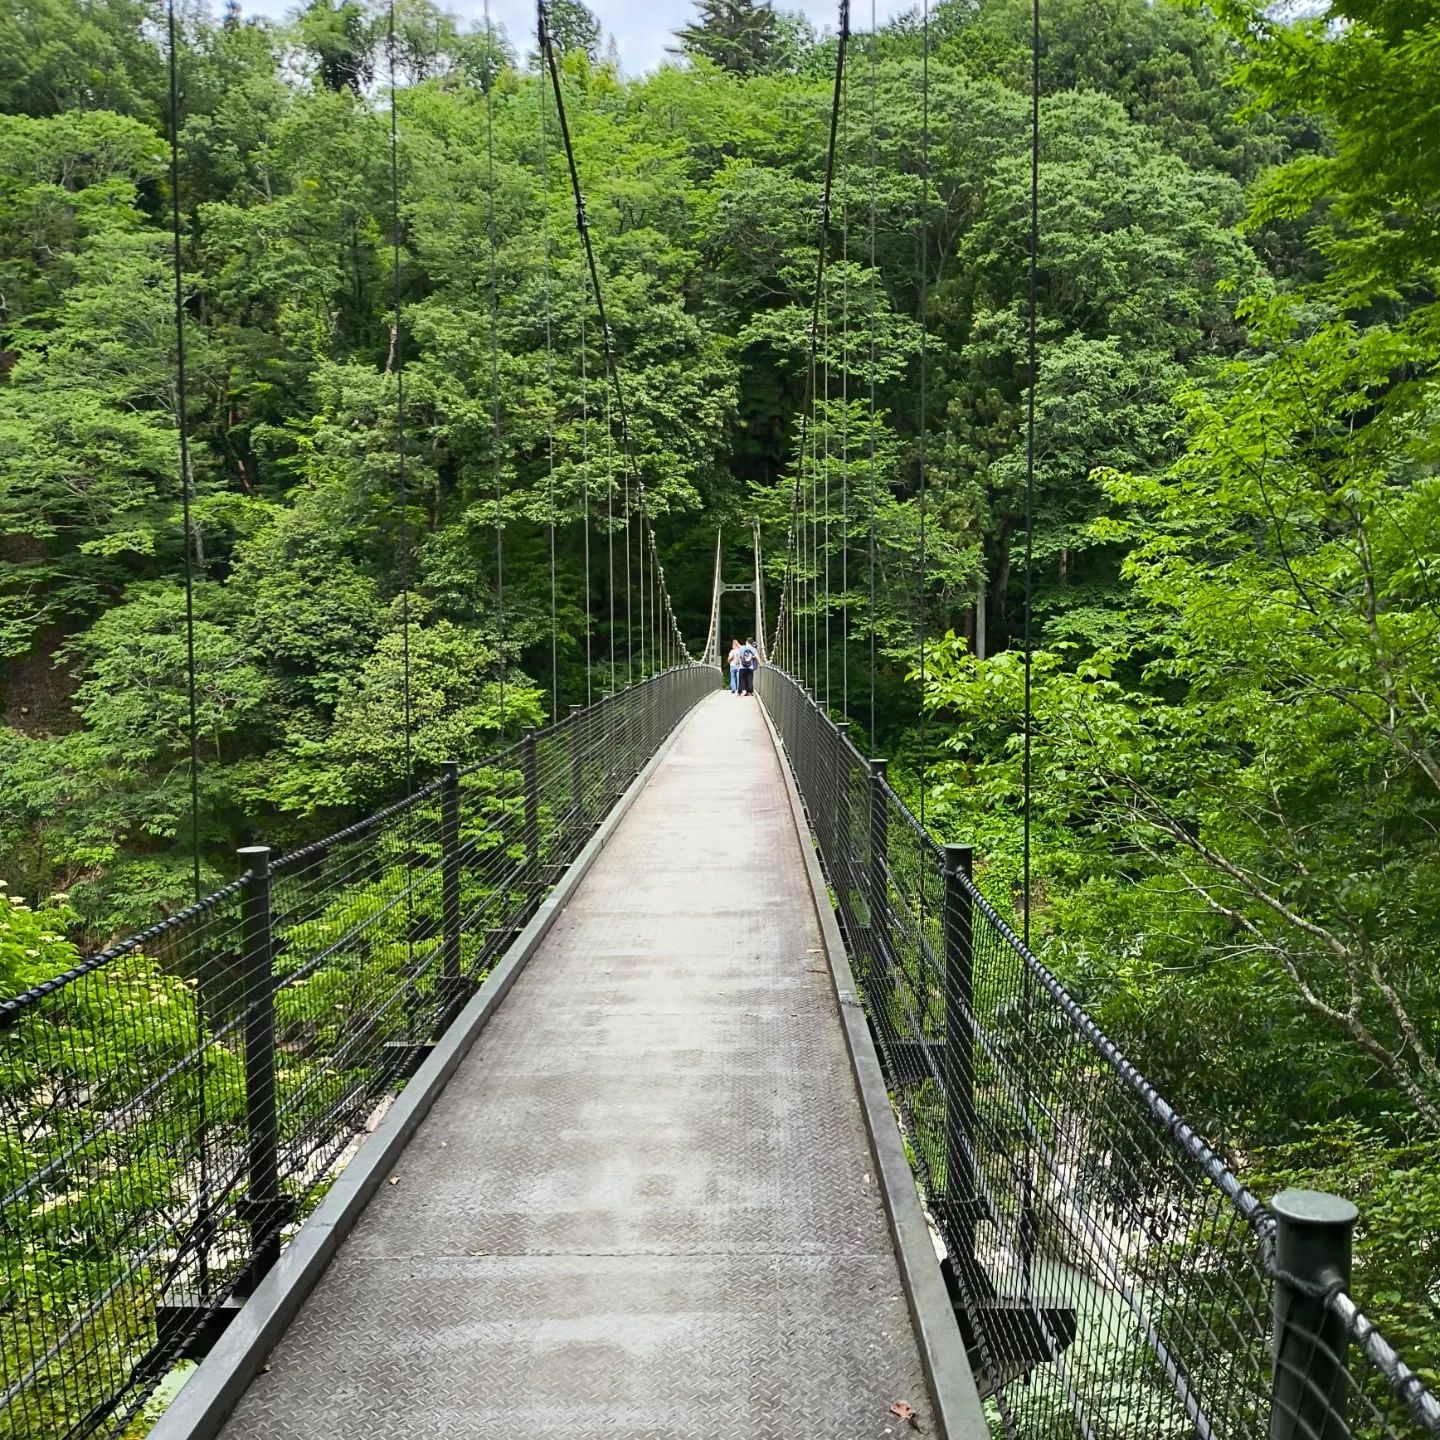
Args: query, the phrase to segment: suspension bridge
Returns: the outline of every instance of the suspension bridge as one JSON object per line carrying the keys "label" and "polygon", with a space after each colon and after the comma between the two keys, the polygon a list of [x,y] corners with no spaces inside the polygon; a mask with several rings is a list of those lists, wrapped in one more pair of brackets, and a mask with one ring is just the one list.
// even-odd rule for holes
{"label": "suspension bridge", "polygon": [[[190,720],[195,903],[0,1005],[4,1233],[18,1264],[0,1302],[0,1429],[15,1440],[152,1435],[158,1440],[404,1436],[731,1437],[1007,1436],[1312,1440],[1440,1435],[1440,1401],[1365,1316],[1348,1289],[1352,1205],[1311,1191],[1257,1198],[1105,1036],[985,896],[969,846],[939,843],[891,785],[870,736],[841,712],[851,663],[874,672],[875,496],[850,492],[848,441],[841,431],[832,496],[822,309],[850,14],[842,5],[798,453],[782,564],[767,568],[759,522],[743,524],[744,572],[717,526],[709,616],[699,660],[686,648],[646,505],[543,3],[537,37],[569,174],[625,478],[585,515],[586,609],[609,609],[603,691],[525,731],[483,761],[420,774],[411,749],[407,543],[402,536],[404,794],[389,806],[294,851],[245,846],[232,882],[201,894],[193,653]],[[738,704],[721,682],[726,619],[757,640],[759,705]],[[179,413],[185,410],[174,13],[169,34]],[[851,531],[869,505],[868,625],[852,625]],[[396,334],[402,322],[392,15],[391,132]],[[396,346],[397,487],[405,511],[404,347]],[[503,482],[496,461],[495,587],[504,614]],[[608,556],[608,595],[588,593],[592,528]],[[1032,143],[1030,371],[1033,395],[1036,142]],[[918,574],[926,568],[922,453]]]}

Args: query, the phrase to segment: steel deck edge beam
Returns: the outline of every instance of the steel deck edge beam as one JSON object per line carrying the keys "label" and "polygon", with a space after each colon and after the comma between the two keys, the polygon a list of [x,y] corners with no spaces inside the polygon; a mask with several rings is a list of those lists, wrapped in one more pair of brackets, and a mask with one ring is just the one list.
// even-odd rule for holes
{"label": "steel deck edge beam", "polygon": [[690,711],[686,712],[624,792],[567,871],[470,1001],[440,1039],[311,1216],[307,1218],[276,1263],[151,1430],[147,1440],[214,1440],[243,1394],[258,1373],[412,1137],[576,889],[674,743]]}
{"label": "steel deck edge beam", "polygon": [[852,1071],[912,1325],[933,1408],[934,1433],[942,1440],[989,1440],[992,1431],[986,1419],[901,1136],[816,852],[802,801],[787,756],[763,701],[759,707],[778,759],[820,929]]}

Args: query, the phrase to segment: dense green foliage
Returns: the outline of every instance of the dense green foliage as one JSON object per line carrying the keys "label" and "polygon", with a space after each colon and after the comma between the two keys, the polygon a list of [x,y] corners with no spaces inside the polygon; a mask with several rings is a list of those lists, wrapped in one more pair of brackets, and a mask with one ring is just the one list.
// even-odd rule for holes
{"label": "dense green foliage", "polygon": [[[1350,25],[1277,27],[1242,3],[1223,17],[1253,48],[1240,74],[1273,113],[1322,112],[1331,143],[1266,171],[1254,186],[1242,231],[1261,255],[1279,234],[1300,237],[1305,252],[1250,279],[1236,295],[1245,343],[1220,366],[1189,366],[1178,392],[1180,453],[1109,461],[1091,444],[1092,484],[1063,492],[1089,495],[1084,541],[1120,558],[1101,613],[1049,603],[1034,659],[1036,880],[1029,903],[1037,937],[1101,1022],[1263,1190],[1289,1179],[1352,1193],[1366,1215],[1361,1286],[1420,1361],[1433,1358],[1440,1321],[1440,1211],[1433,1180],[1440,1125],[1440,988],[1432,959],[1440,929],[1435,897],[1440,623],[1434,589],[1440,542],[1435,436],[1437,328],[1434,159],[1424,141],[1440,121],[1430,82],[1438,42],[1432,6],[1335,5]],[[949,720],[936,797],[944,826],[988,836],[995,884],[1016,902],[1023,668],[1014,652],[983,661],[952,637],[931,672],[930,705]],[[1036,565],[1054,566],[1040,541]]]}
{"label": "dense green foliage", "polygon": [[[1046,0],[1042,79],[1035,479],[1036,882],[1028,901],[1037,946],[1166,1093],[1257,1177],[1314,1177],[1405,1219],[1408,1248],[1366,1240],[1380,1312],[1424,1358],[1440,1328],[1440,1200],[1422,1168],[1440,1137],[1437,877],[1440,522],[1435,475],[1437,14],[1433,3],[1337,0],[1330,19],[1283,26],[1245,0],[1184,7],[1144,0]],[[641,665],[641,550],[551,101],[523,44],[465,30],[423,0],[404,0],[398,22],[399,227],[392,216],[383,20],[358,0],[313,0],[287,28],[191,14],[183,27],[179,170],[189,371],[202,847],[207,880],[229,873],[236,843],[306,838],[398,793],[405,780],[400,677],[409,652],[415,767],[480,756],[518,727],[606,689]],[[796,461],[835,43],[758,4],[707,0],[676,42],[688,61],[627,82],[602,58],[595,17],[573,0],[551,16],[638,467],[683,629],[698,649],[717,522],[740,540],[758,513],[778,594],[793,490],[850,522],[847,555],[832,522],[831,672],[792,655],[836,705],[869,714],[866,627],[878,635],[877,738],[940,831],[981,844],[986,886],[1018,912],[1022,595],[1028,205],[1029,0],[942,0],[930,25],[928,146],[921,148],[921,37],[913,16],[854,46],[844,108],[815,410]],[[81,942],[138,924],[190,893],[187,657],[170,258],[166,77],[145,4],[0,0],[0,870],[18,894],[69,896],[63,924]],[[930,769],[919,766],[915,636],[926,630]],[[920,439],[925,458],[925,575],[916,573]],[[866,572],[872,492],[879,579],[872,612]],[[401,361],[406,412],[403,491],[396,416]]]}

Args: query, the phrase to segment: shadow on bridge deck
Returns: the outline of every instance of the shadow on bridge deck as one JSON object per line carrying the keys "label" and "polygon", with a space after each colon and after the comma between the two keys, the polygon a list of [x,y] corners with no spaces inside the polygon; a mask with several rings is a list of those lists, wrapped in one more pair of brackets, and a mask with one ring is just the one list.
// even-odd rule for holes
{"label": "shadow on bridge deck", "polygon": [[374,1440],[378,1437],[553,1437],[559,1440],[809,1437],[857,1440],[912,1433],[891,1405],[914,1406],[923,1434],[942,1435],[899,1271],[791,803],[760,704],[717,694],[693,712],[379,1190],[222,1430],[226,1440]]}

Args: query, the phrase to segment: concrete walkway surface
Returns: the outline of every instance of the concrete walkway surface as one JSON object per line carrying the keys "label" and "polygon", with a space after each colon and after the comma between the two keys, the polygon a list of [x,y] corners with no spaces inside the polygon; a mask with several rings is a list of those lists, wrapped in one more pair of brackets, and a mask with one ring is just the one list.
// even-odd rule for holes
{"label": "concrete walkway surface", "polygon": [[759,701],[718,694],[699,706],[413,1139],[227,1425],[226,1440],[701,1440],[869,1440],[915,1434],[889,1407],[912,1404],[929,1434],[925,1384],[873,1169],[797,835]]}

